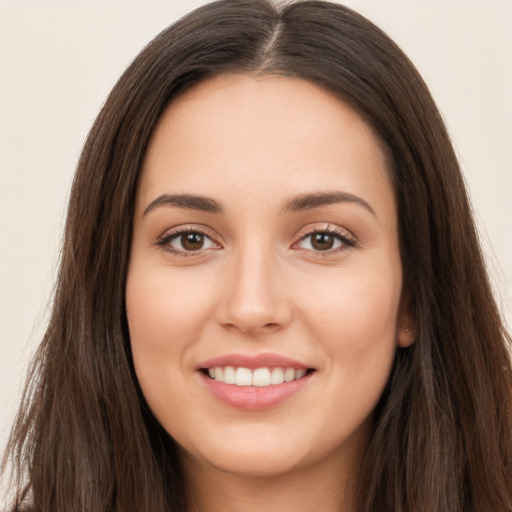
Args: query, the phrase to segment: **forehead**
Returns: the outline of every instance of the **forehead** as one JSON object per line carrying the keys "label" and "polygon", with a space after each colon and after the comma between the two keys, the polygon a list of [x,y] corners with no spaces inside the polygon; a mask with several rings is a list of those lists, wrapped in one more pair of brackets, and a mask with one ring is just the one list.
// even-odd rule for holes
{"label": "forehead", "polygon": [[267,200],[287,193],[291,195],[341,187],[348,192],[363,196],[386,196],[395,206],[385,149],[371,127],[351,108],[334,95],[314,84],[300,79],[272,76],[256,77],[234,74],[215,77],[198,84],[170,104],[155,127],[145,160],[137,197],[145,204],[160,193],[191,193],[222,196],[236,193],[238,198],[258,195]]}

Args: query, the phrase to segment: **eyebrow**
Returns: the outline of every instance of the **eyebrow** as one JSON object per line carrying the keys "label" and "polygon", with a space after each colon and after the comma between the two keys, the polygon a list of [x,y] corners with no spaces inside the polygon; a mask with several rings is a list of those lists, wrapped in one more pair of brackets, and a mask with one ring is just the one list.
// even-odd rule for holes
{"label": "eyebrow", "polygon": [[301,195],[291,199],[284,205],[283,213],[290,212],[297,212],[337,203],[343,203],[347,202],[356,204],[363,207],[375,216],[376,214],[370,204],[363,199],[350,193],[339,191],[332,191],[330,192],[323,192]]}
{"label": "eyebrow", "polygon": [[[286,202],[282,211],[283,214],[290,212],[297,212],[312,209],[337,203],[353,203],[363,207],[376,216],[374,209],[363,199],[350,193],[339,191],[331,191],[306,194],[297,196]],[[144,211],[143,216],[158,208],[165,205],[175,206],[179,208],[187,209],[217,214],[223,214],[223,208],[221,204],[212,198],[187,194],[162,194],[150,203]]]}
{"label": "eyebrow", "polygon": [[162,194],[149,204],[144,211],[143,215],[145,215],[161,206],[166,205],[175,206],[181,208],[211,213],[220,214],[223,212],[222,205],[213,199],[206,197],[187,194],[179,194],[175,195],[167,194]]}

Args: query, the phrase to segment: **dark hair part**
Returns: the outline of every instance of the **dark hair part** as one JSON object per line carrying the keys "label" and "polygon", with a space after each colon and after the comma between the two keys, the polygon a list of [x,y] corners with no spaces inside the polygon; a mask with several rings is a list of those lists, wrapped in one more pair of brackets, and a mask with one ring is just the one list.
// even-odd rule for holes
{"label": "dark hair part", "polygon": [[278,7],[264,0],[223,0],[199,8],[160,34],[145,48],[119,80],[93,126],[82,153],[71,194],[61,264],[51,320],[32,367],[24,398],[3,463],[14,464],[15,511],[27,504],[37,512],[82,511],[185,511],[184,482],[173,441],[151,415],[138,387],[132,363],[125,310],[125,288],[137,180],[152,131],[168,102],[207,77],[225,73],[275,74],[308,80],[340,96],[371,124],[389,151],[398,207],[405,291],[417,321],[417,340],[411,348],[397,350],[391,377],[374,415],[374,431],[360,482],[360,511],[365,512],[479,512],[512,510],[512,387],[509,342],[490,289],[463,181],[445,126],[424,82],[406,56],[382,31],[348,8],[327,2],[306,1]]}

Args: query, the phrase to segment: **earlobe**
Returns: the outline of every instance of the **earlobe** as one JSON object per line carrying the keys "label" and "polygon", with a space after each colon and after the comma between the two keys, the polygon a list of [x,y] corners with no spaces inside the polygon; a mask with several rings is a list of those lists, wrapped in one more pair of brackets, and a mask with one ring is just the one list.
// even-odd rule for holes
{"label": "earlobe", "polygon": [[413,303],[410,293],[406,293],[402,296],[402,300],[400,308],[400,312],[397,324],[397,346],[404,348],[409,347],[417,340],[417,326],[415,318]]}
{"label": "earlobe", "polygon": [[397,342],[398,346],[403,348],[411,346],[415,342],[416,336],[416,328],[411,325],[409,326],[399,328],[397,338]]}

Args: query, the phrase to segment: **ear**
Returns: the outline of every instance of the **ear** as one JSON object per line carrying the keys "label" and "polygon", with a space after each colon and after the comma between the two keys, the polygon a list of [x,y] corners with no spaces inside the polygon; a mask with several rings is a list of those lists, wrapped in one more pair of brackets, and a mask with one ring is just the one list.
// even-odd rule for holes
{"label": "ear", "polygon": [[409,293],[404,293],[401,303],[397,323],[397,330],[396,337],[398,346],[403,348],[410,347],[415,342],[417,335],[417,325],[411,299]]}

